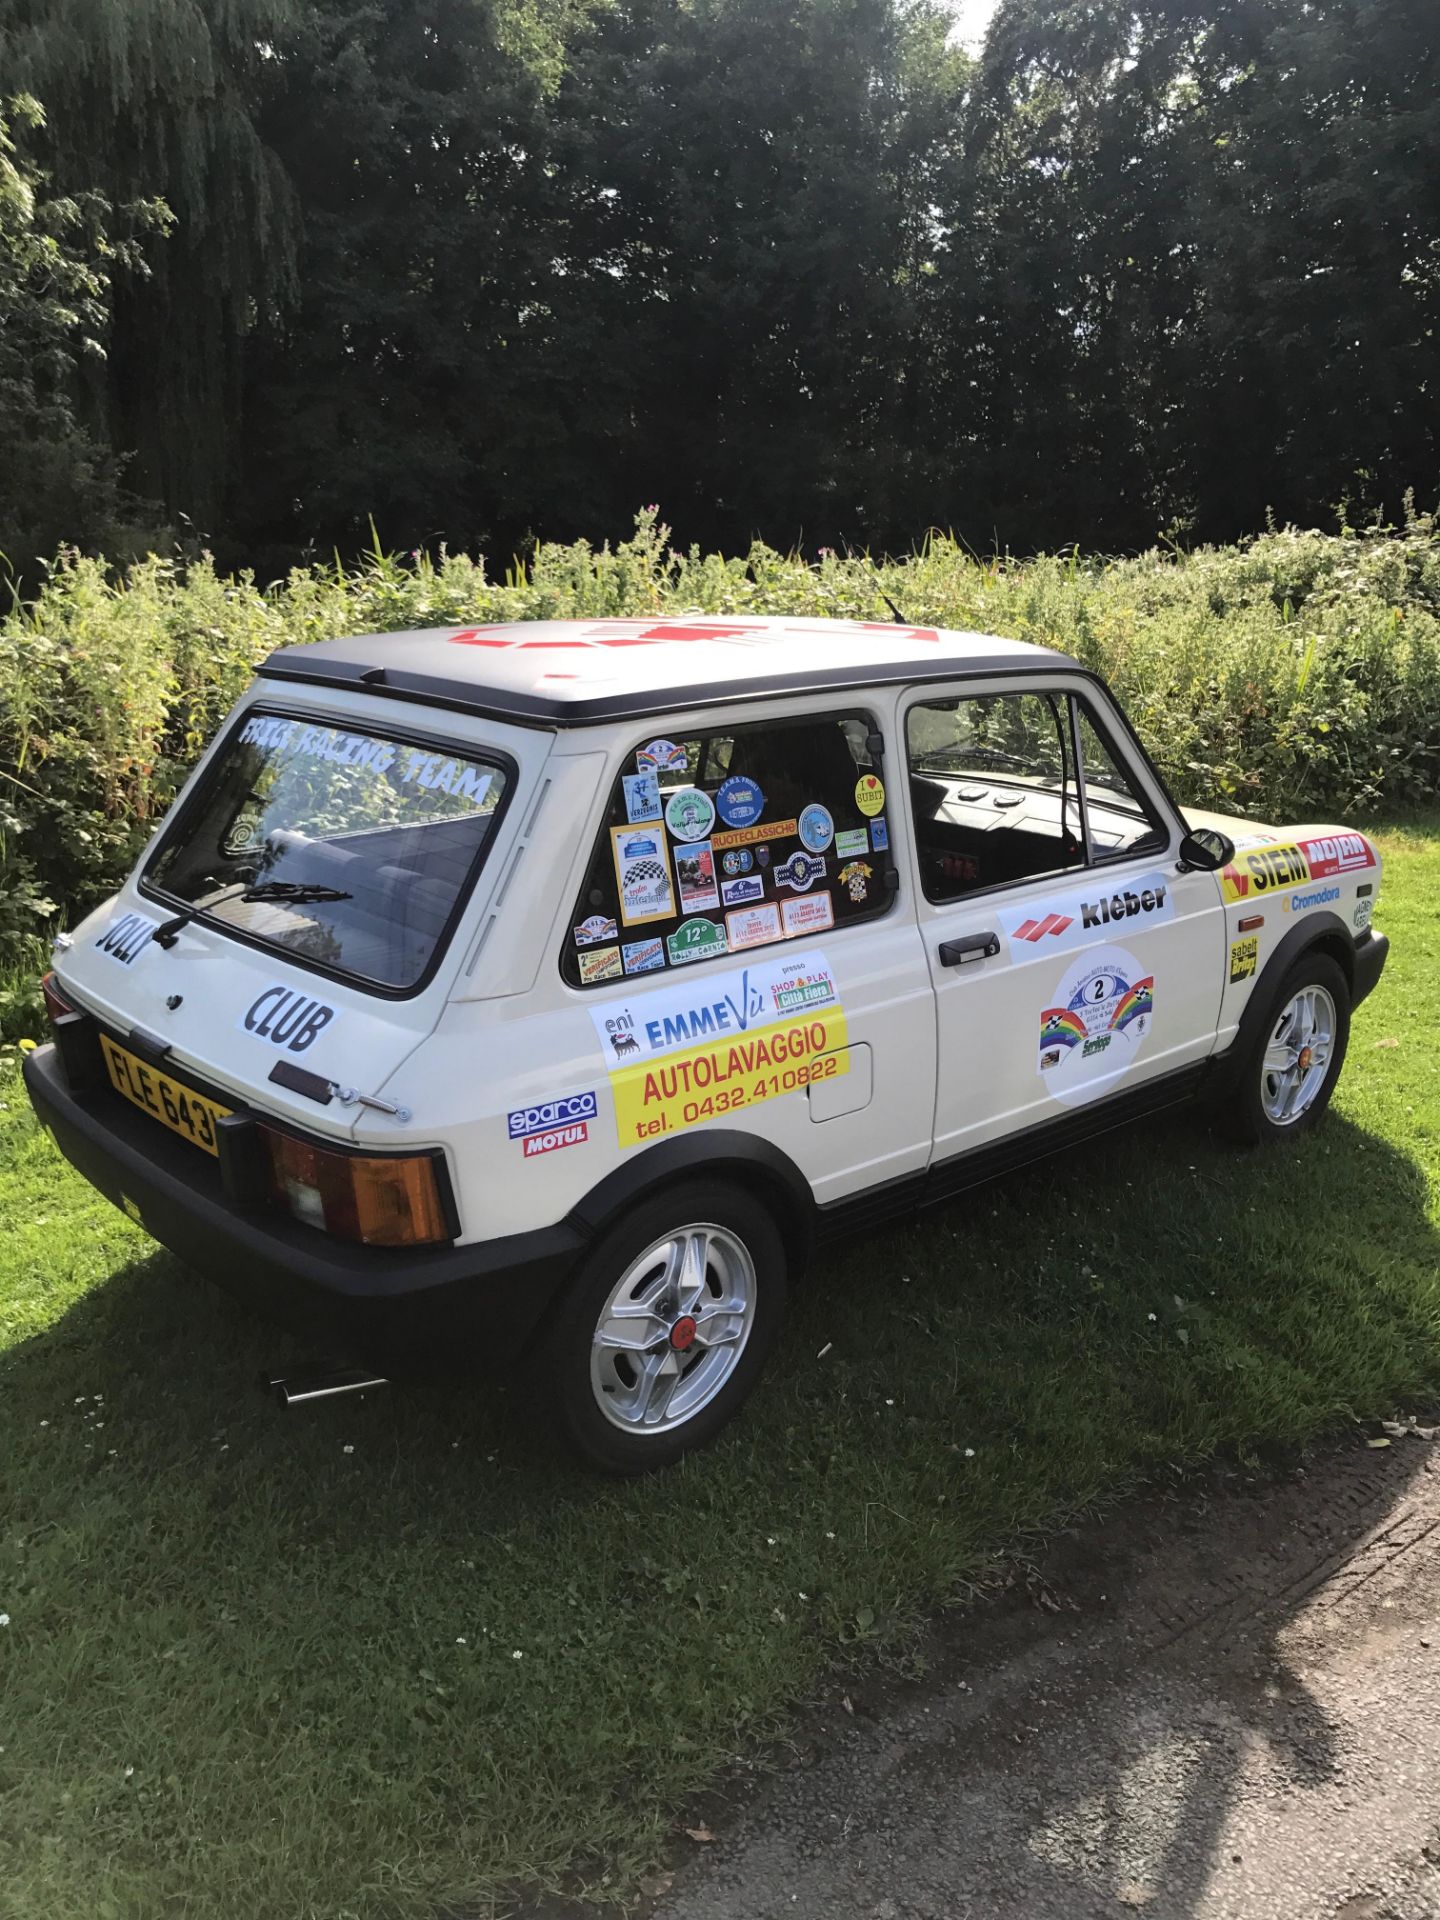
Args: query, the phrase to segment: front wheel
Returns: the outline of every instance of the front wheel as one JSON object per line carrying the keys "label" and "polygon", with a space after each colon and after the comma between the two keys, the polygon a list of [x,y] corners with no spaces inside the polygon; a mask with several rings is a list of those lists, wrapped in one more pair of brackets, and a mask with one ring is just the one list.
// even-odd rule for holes
{"label": "front wheel", "polygon": [[548,1407],[565,1439],[592,1465],[615,1474],[636,1474],[662,1467],[713,1438],[732,1418],[756,1381],[783,1314],[787,1259],[770,1213],[754,1199],[717,1182],[693,1182],[664,1190],[607,1233],[588,1256],[539,1346]]}
{"label": "front wheel", "polygon": [[1244,1142],[1255,1143],[1290,1138],[1314,1125],[1325,1111],[1344,1062],[1350,1027],[1350,993],[1342,968],[1326,954],[1303,956],[1278,987],[1262,1028],[1239,1066],[1231,1095],[1219,1117],[1229,1133]]}

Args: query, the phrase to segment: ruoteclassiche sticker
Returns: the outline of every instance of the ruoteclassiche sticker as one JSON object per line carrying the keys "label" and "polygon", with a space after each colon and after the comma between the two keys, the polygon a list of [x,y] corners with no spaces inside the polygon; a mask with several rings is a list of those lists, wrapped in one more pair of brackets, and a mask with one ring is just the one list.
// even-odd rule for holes
{"label": "ruoteclassiche sticker", "polygon": [[622,965],[618,946],[611,945],[581,952],[579,956],[579,971],[582,984],[589,985],[620,977],[622,973]]}
{"label": "ruoteclassiche sticker", "polygon": [[620,1146],[627,1148],[791,1092],[848,1071],[845,1017],[833,974],[822,950],[810,949],[724,971],[704,970],[690,979],[656,984],[632,1001],[611,1001],[590,1011],[609,1074]]}
{"label": "ruoteclassiche sticker", "polygon": [[1341,898],[1341,889],[1333,884],[1328,886],[1316,887],[1286,895],[1281,902],[1283,912],[1303,912],[1313,907],[1333,904]]}
{"label": "ruoteclassiche sticker", "polygon": [[834,836],[834,822],[829,810],[816,802],[803,808],[798,818],[798,832],[803,846],[813,853],[822,853],[828,848]]}
{"label": "ruoteclassiche sticker", "polygon": [[751,874],[743,877],[722,882],[721,893],[725,907],[735,907],[762,899],[764,892],[763,877],[757,874]]}
{"label": "ruoteclassiche sticker", "polygon": [[865,855],[870,849],[869,837],[866,828],[843,830],[835,834],[835,853],[837,858],[847,859]]}
{"label": "ruoteclassiche sticker", "polygon": [[718,910],[720,903],[716,880],[714,857],[710,841],[678,845],[674,850],[675,870],[679,890],[681,911],[685,914]]}
{"label": "ruoteclassiche sticker", "polygon": [[684,843],[705,839],[715,821],[715,806],[709,795],[699,788],[683,788],[671,794],[665,804],[665,822],[673,836]]}
{"label": "ruoteclassiche sticker", "polygon": [[746,776],[732,775],[721,783],[717,790],[715,798],[720,819],[730,828],[743,828],[753,825],[762,815],[766,797],[756,782]]}
{"label": "ruoteclassiche sticker", "polygon": [[1012,959],[1067,951],[1094,943],[1115,928],[1137,929],[1170,922],[1176,914],[1167,879],[1158,871],[1119,883],[1113,891],[1079,890],[998,911],[1000,923],[1011,944]]}
{"label": "ruoteclassiche sticker", "polygon": [[1258,936],[1253,935],[1229,943],[1229,980],[1231,984],[1237,984],[1253,976],[1256,972],[1258,960]]}
{"label": "ruoteclassiche sticker", "polygon": [[747,827],[715,832],[712,837],[712,843],[717,850],[750,845],[781,838],[794,837],[798,831],[798,822],[794,817],[767,823],[757,823]]}
{"label": "ruoteclassiche sticker", "polygon": [[665,960],[662,940],[658,935],[641,941],[624,944],[621,950],[625,974],[635,974],[664,968]]}
{"label": "ruoteclassiche sticker", "polygon": [[737,951],[777,942],[783,938],[779,907],[773,902],[726,913],[726,925],[730,950]]}
{"label": "ruoteclassiche sticker", "polygon": [[627,926],[673,917],[676,910],[667,846],[660,827],[612,828],[610,834],[620,900],[622,921]]}
{"label": "ruoteclassiche sticker", "polygon": [[336,1017],[336,1010],[301,991],[277,984],[267,988],[256,997],[237,1024],[243,1031],[294,1054],[304,1053]]}
{"label": "ruoteclassiche sticker", "polygon": [[797,849],[773,872],[776,883],[798,891],[808,890],[815,880],[825,875],[826,865],[824,858]]}
{"label": "ruoteclassiche sticker", "polygon": [[622,785],[628,823],[635,824],[661,819],[662,811],[658,775],[653,769],[622,776]]}
{"label": "ruoteclassiche sticker", "polygon": [[605,941],[613,941],[618,933],[615,919],[599,915],[591,915],[574,927],[573,934],[576,945],[582,947],[595,945]]}
{"label": "ruoteclassiche sticker", "polygon": [[1154,1013],[1154,981],[1134,955],[1119,946],[1100,946],[1086,950],[1072,961],[1039,1016],[1038,1069],[1048,1092],[1060,1101],[1077,1102],[1093,1097],[1129,1069],[1149,1031]]}
{"label": "ruoteclassiche sticker", "polygon": [[130,966],[149,944],[159,922],[153,922],[140,914],[128,911],[111,922],[93,942],[96,949],[123,965]]}
{"label": "ruoteclassiche sticker", "polygon": [[883,784],[879,777],[873,774],[865,774],[860,777],[855,787],[855,798],[858,809],[867,817],[872,817],[880,813],[885,803],[885,792]]}
{"label": "ruoteclassiche sticker", "polygon": [[828,892],[810,896],[790,897],[779,903],[785,937],[792,938],[832,928],[834,924],[833,905]]}

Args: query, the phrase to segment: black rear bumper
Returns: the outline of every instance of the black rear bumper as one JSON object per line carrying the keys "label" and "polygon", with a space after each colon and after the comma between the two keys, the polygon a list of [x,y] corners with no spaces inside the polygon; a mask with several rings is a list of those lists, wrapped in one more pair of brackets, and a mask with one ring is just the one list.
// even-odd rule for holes
{"label": "black rear bumper", "polygon": [[1387,936],[1372,931],[1356,943],[1354,954],[1352,1005],[1357,1005],[1370,994],[1378,983],[1388,955],[1389,943]]}
{"label": "black rear bumper", "polygon": [[47,1044],[26,1057],[23,1072],[30,1103],[68,1161],[96,1188],[187,1264],[268,1318],[385,1369],[412,1359],[444,1357],[468,1364],[505,1359],[522,1347],[584,1250],[581,1231],[568,1224],[465,1246],[400,1251],[352,1245],[271,1212],[238,1206],[224,1195],[215,1161],[143,1116],[106,1086],[77,1091],[69,1085],[56,1048]]}

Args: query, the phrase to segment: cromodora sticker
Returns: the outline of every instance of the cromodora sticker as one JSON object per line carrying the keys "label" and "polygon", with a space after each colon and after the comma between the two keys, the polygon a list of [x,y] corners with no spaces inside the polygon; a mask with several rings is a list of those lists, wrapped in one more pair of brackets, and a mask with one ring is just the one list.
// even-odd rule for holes
{"label": "cromodora sticker", "polygon": [[1154,980],[1132,953],[1116,945],[1087,948],[1062,974],[1049,1004],[1039,1013],[1038,1068],[1049,1094],[1063,1102],[1077,1104],[1103,1091],[1129,1070],[1150,1030],[1154,1015]]}

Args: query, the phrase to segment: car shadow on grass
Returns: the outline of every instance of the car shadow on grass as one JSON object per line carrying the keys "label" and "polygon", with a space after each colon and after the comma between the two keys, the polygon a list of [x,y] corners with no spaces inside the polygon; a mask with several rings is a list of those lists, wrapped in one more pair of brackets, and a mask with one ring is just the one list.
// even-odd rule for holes
{"label": "car shadow on grass", "polygon": [[[797,1296],[766,1382],[723,1442],[673,1472],[631,1485],[595,1481],[536,1447],[516,1408],[544,1385],[519,1364],[503,1384],[433,1381],[284,1413],[255,1384],[307,1355],[162,1253],[130,1262],[0,1362],[8,1472],[0,1544],[0,1597],[33,1637],[7,1764],[24,1770],[32,1830],[53,1832],[70,1862],[59,1905],[104,1886],[116,1839],[73,1814],[137,1728],[187,1795],[150,1806],[139,1851],[210,1866],[157,1868],[150,1902],[209,1894],[212,1912],[279,1910],[322,1887],[314,1912],[360,1910],[381,1868],[395,1912],[474,1911],[520,1883],[557,1885],[581,1858],[624,1890],[738,1742],[753,1750],[837,1657],[876,1672],[902,1658],[925,1611],[989,1581],[1058,1525],[1189,1463],[1297,1443],[1352,1413],[1375,1414],[1436,1376],[1439,1253],[1421,1169],[1403,1152],[1336,1115],[1319,1134],[1269,1155],[1236,1158],[1185,1120],[1156,1124],[978,1190],[934,1215],[822,1254]],[[1174,1809],[1163,1913],[1189,1914],[1206,1886],[1234,1772],[1222,1728]],[[1054,1886],[1092,1898],[1096,1856],[1065,1854],[1066,1808],[1080,1790],[1059,1773],[1030,1782],[1009,1815],[993,1800],[989,1845],[1048,1860]],[[1193,1728],[1193,1709],[1117,1725],[1103,1776],[1084,1784],[1121,1836],[1141,1762]],[[1324,1779],[1334,1764],[1326,1713],[1287,1675],[1297,1741],[1276,1751],[1298,1779]],[[1001,1721],[1008,1660],[1022,1668],[1073,1623],[1062,1603],[1033,1639],[997,1640],[988,1673]],[[1245,1583],[1239,1543],[1188,1574],[1181,1616]],[[1337,1553],[1378,1525],[1372,1501],[1334,1513]],[[841,1842],[817,1815],[815,1861]],[[1124,1562],[1124,1509],[1106,1531]],[[248,1891],[228,1905],[227,1862]],[[1259,1649],[1278,1647],[1284,1607]]]}

